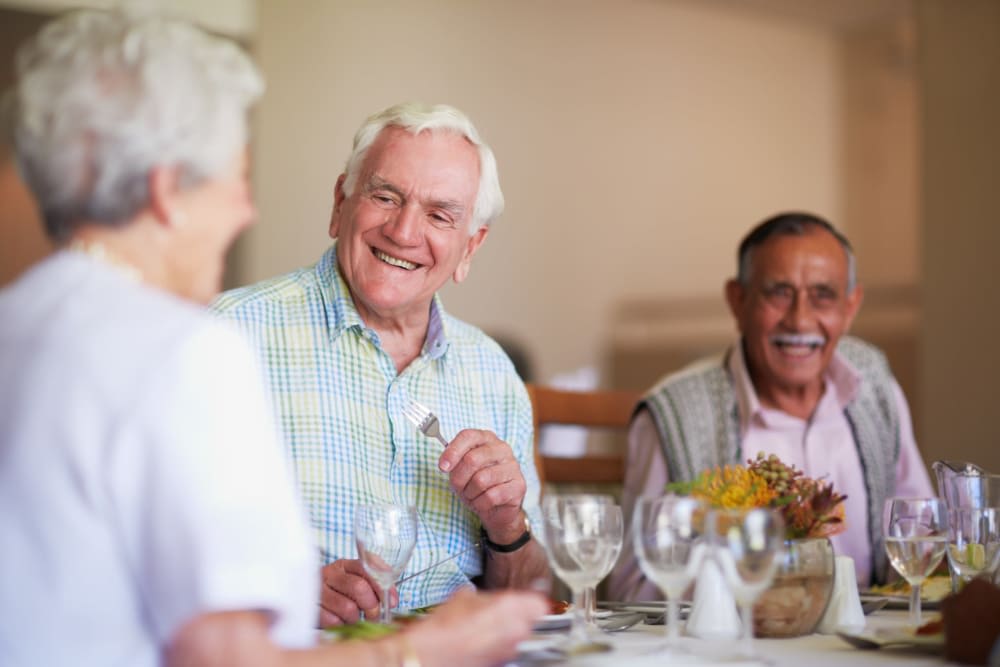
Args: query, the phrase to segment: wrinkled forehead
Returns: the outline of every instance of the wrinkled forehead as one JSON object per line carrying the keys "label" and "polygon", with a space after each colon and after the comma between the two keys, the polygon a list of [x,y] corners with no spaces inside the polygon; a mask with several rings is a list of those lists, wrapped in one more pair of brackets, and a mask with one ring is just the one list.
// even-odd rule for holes
{"label": "wrinkled forehead", "polygon": [[750,281],[783,281],[808,284],[828,283],[846,285],[848,278],[848,261],[847,252],[836,238],[825,230],[812,228],[801,234],[784,234],[772,236],[751,251],[750,262]]}
{"label": "wrinkled forehead", "polygon": [[454,198],[458,197],[474,201],[479,187],[480,173],[479,155],[475,146],[459,133],[443,129],[427,129],[414,133],[407,129],[395,126],[389,126],[382,130],[366,153],[360,169],[363,181],[376,177],[402,188],[416,187]]}

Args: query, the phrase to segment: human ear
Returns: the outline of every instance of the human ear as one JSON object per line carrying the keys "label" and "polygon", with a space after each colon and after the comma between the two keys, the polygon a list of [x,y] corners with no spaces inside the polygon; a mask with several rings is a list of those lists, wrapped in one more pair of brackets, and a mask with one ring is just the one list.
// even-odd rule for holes
{"label": "human ear", "polygon": [[338,178],[335,186],[334,197],[334,203],[329,226],[329,235],[333,240],[338,237],[341,221],[343,205],[346,196],[344,192],[343,185],[346,179],[346,174],[341,174]]}
{"label": "human ear", "polygon": [[472,258],[484,241],[489,231],[489,227],[484,225],[478,229],[473,234],[467,241],[463,256],[455,270],[453,277],[454,283],[460,283],[466,279],[470,271]]}
{"label": "human ear", "polygon": [[171,166],[156,166],[151,169],[148,176],[149,207],[157,221],[164,225],[175,226],[182,224],[187,219],[180,206],[179,168]]}

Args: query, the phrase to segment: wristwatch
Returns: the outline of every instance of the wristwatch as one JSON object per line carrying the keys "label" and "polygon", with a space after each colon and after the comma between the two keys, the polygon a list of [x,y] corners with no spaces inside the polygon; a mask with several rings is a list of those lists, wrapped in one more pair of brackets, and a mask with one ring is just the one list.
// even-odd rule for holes
{"label": "wristwatch", "polygon": [[524,518],[525,531],[515,540],[508,544],[498,544],[490,540],[485,529],[481,525],[481,537],[483,545],[492,551],[500,553],[511,553],[517,551],[530,541],[531,537],[531,530],[530,523],[526,514]]}

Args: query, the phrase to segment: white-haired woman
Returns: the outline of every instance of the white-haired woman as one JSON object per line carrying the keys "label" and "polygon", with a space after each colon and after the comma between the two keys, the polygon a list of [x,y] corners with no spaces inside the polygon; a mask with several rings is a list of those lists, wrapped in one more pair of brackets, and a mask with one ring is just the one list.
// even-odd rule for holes
{"label": "white-haired woman", "polygon": [[206,303],[219,289],[225,251],[255,215],[246,178],[246,112],[263,87],[253,65],[236,47],[182,23],[120,12],[86,11],[55,19],[18,53],[16,85],[9,100],[16,157],[42,212],[47,233],[60,249],[0,294],[0,614],[0,665],[308,664],[379,665],[491,664],[507,655],[545,605],[536,595],[459,596],[413,629],[379,641],[315,647],[316,557],[276,437],[253,356],[241,339],[193,305]]}

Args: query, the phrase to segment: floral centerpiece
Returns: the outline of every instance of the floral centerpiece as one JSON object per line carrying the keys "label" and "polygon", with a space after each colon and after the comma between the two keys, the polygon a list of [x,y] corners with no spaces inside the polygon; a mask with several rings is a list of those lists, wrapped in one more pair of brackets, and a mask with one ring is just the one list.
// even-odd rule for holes
{"label": "floral centerpiece", "polygon": [[812,632],[822,616],[833,590],[834,555],[828,538],[846,529],[843,502],[847,497],[836,492],[831,483],[805,476],[803,472],[782,462],[777,456],[758,453],[757,458],[748,460],[746,466],[729,465],[705,471],[689,482],[674,482],[667,485],[668,491],[697,498],[710,508],[733,509],[772,508],[780,513],[785,523],[786,539],[785,555],[770,589],[762,594],[755,605],[754,616],[755,635],[771,637],[790,637]]}
{"label": "floral centerpiece", "polygon": [[775,454],[765,457],[764,453],[758,453],[756,458],[748,460],[746,467],[730,465],[705,471],[692,481],[669,483],[666,490],[682,495],[688,495],[700,499],[709,507],[721,509],[746,509],[765,507],[778,509],[785,523],[787,539],[816,538],[832,536],[846,529],[843,505],[846,496],[835,492],[832,484],[806,477],[802,471],[785,464]]}

